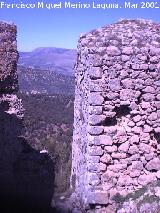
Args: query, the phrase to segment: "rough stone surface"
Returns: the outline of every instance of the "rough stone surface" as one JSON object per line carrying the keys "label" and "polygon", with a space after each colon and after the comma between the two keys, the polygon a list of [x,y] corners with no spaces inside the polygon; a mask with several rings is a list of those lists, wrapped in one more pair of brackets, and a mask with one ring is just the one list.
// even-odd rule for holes
{"label": "rough stone surface", "polygon": [[1,29],[0,36],[1,40],[0,47],[0,84],[1,92],[4,93],[9,93],[14,91],[18,89],[17,73],[16,72],[18,56],[17,46],[16,39],[16,34],[17,30],[15,25],[13,24],[10,25],[10,24],[3,22],[1,22],[0,25]]}
{"label": "rough stone surface", "polygon": [[[119,22],[93,31],[82,36],[79,41],[77,50],[78,54],[77,63],[75,68],[76,74],[75,118],[74,125],[73,155],[72,170],[72,178],[75,184],[71,185],[83,205],[93,205],[94,213],[99,207],[99,213],[104,207],[104,212],[108,212],[103,205],[110,205],[112,212],[117,212],[114,210],[117,203],[112,200],[113,194],[119,193],[121,196],[126,195],[139,189],[153,181],[158,181],[160,168],[159,156],[160,150],[158,145],[160,136],[160,98],[159,94],[160,90],[160,30],[160,25],[150,21],[140,20],[124,20]],[[89,179],[89,164],[91,164],[96,178],[98,175],[98,185],[90,184]],[[89,161],[90,157],[99,157],[99,162]],[[125,206],[125,212],[130,212]],[[90,193],[94,199],[91,200]],[[88,125],[92,126],[88,130]]]}
{"label": "rough stone surface", "polygon": [[93,143],[96,145],[102,145],[111,146],[113,143],[113,141],[111,137],[106,135],[101,135],[99,136],[95,136],[93,139]]}
{"label": "rough stone surface", "polygon": [[160,159],[159,158],[155,158],[153,159],[147,163],[146,168],[146,169],[150,171],[151,170],[158,170],[159,172],[160,168]]}

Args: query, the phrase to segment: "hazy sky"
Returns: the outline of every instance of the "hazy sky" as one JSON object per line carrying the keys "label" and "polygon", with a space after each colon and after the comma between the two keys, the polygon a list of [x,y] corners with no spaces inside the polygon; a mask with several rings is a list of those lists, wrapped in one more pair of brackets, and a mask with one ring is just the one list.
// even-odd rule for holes
{"label": "hazy sky", "polygon": [[[24,51],[28,51],[32,50],[37,47],[47,47],[51,46],[54,47],[75,48],[80,34],[105,25],[111,23],[115,22],[121,18],[140,18],[151,19],[157,22],[160,22],[160,9],[110,9],[106,10],[100,9],[54,9],[50,10],[46,9],[12,9],[0,8],[0,20],[10,21],[14,22],[18,28],[18,49]],[[8,0],[0,2],[9,3],[35,3],[39,2],[50,3],[59,3],[60,1],[56,0]],[[124,2],[124,0],[95,0],[94,3],[120,3]],[[88,2],[92,4],[93,1],[89,0],[72,0],[71,3],[77,3],[79,2],[84,3]],[[140,4],[141,0],[132,0],[131,2]],[[143,2],[147,2],[146,0]],[[160,2],[159,0],[156,1]]]}

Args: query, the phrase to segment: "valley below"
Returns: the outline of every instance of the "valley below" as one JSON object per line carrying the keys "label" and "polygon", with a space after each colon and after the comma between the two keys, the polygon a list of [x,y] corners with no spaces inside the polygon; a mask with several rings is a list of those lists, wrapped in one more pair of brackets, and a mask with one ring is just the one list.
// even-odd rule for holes
{"label": "valley below", "polygon": [[73,67],[75,58],[73,50],[68,50],[57,48],[39,48],[31,53],[20,53],[20,55],[17,73],[18,73],[19,89],[20,90],[18,95],[22,102],[25,109],[24,124],[23,135],[31,147],[40,152],[46,151],[55,165],[54,195],[57,196],[65,193],[69,189],[69,185],[71,169],[71,147],[73,130],[74,88],[74,75]]}

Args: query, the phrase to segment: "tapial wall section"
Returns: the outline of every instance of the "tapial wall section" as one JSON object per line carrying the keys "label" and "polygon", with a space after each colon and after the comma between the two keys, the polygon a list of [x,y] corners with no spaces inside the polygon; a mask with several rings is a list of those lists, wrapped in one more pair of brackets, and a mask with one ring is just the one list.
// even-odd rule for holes
{"label": "tapial wall section", "polygon": [[77,50],[76,79],[75,111],[74,126],[73,154],[72,169],[72,186],[82,202],[93,206],[97,204],[106,205],[114,203],[114,196],[118,193],[123,196],[138,189],[147,184],[160,178],[160,75],[160,25],[150,21],[140,20],[123,20],[119,22],[93,31],[80,37]]}
{"label": "tapial wall section", "polygon": [[15,25],[4,22],[0,22],[0,92],[1,94],[5,94],[10,93],[16,90],[17,90],[18,84],[16,70],[17,66],[18,54],[17,47],[16,36],[17,30]]}
{"label": "tapial wall section", "polygon": [[17,43],[16,39],[17,29],[15,25],[0,21],[0,200],[1,212],[48,212],[50,209],[50,205],[53,194],[54,184],[54,164],[51,160],[48,155],[41,153],[30,146],[23,136],[23,122],[24,110],[21,99],[17,96],[18,88],[17,65],[18,58]]}

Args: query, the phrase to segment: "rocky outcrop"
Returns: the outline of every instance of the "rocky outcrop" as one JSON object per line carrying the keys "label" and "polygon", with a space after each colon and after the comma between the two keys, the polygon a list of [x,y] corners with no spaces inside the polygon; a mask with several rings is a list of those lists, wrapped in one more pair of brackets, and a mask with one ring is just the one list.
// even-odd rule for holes
{"label": "rocky outcrop", "polygon": [[116,195],[125,196],[160,178],[159,174],[160,168],[159,148],[160,138],[160,37],[160,25],[150,21],[140,20],[124,20],[119,22],[91,32],[87,34],[82,35],[78,44],[78,52],[76,68],[76,88],[74,129],[72,173],[71,185],[83,206],[94,211],[102,212],[116,212],[117,205],[114,199]]}
{"label": "rocky outcrop", "polygon": [[16,93],[18,90],[18,84],[16,71],[18,56],[16,38],[16,25],[0,22],[0,211],[4,213],[15,212],[48,212],[50,208],[50,204],[53,193],[54,175],[54,166],[47,154],[41,154],[28,145],[27,141],[21,136],[23,125],[23,119],[24,111],[21,100],[18,97]]}

